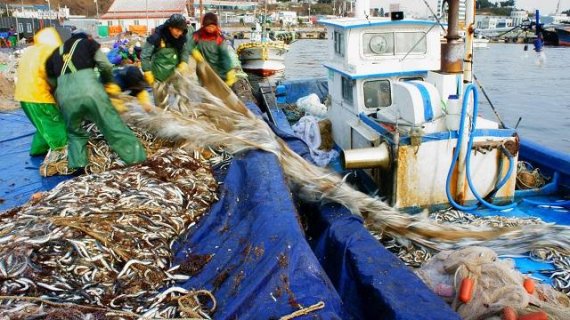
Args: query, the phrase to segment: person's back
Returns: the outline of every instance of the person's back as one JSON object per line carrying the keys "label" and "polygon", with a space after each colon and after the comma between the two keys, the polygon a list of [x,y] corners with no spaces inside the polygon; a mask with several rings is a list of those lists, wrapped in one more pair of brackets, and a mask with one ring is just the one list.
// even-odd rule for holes
{"label": "person's back", "polygon": [[[59,96],[64,95],[68,100],[72,97],[82,97],[89,96],[93,98],[98,98],[102,93],[106,97],[105,93],[100,86],[93,86],[93,83],[99,83],[98,76],[94,69],[96,66],[99,69],[101,78],[105,84],[113,81],[112,72],[113,67],[104,54],[100,50],[100,44],[85,34],[78,33],[69,39],[57,50],[53,53],[46,63],[47,73],[50,78],[57,78],[57,83],[56,96],[59,101]],[[63,89],[71,87],[75,89],[68,91]],[[69,61],[64,61],[65,57],[69,57]]]}
{"label": "person's back", "polygon": [[47,80],[47,75],[45,65],[46,61],[56,48],[61,44],[61,40],[55,29],[51,28],[44,28],[34,36],[34,44],[26,49],[19,60],[17,72],[17,80],[15,91],[15,100],[20,101],[43,103],[55,103],[55,99],[51,93],[51,88]]}

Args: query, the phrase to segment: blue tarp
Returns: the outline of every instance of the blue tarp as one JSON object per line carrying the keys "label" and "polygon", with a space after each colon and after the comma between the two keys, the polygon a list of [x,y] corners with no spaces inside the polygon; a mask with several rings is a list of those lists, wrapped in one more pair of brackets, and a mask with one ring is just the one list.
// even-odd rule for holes
{"label": "blue tarp", "polygon": [[[222,182],[219,194],[220,199],[193,229],[175,245],[175,263],[189,263],[208,254],[212,258],[186,282],[179,285],[187,288],[212,290],[218,301],[218,310],[214,315],[214,319],[270,319],[279,317],[321,301],[325,302],[325,308],[301,319],[390,319],[460,319],[443,301],[438,298],[393,255],[387,251],[364,229],[361,219],[350,214],[345,208],[333,204],[320,207],[305,205],[297,206],[304,214],[300,215],[277,160],[273,155],[255,150],[236,157],[226,171],[217,170],[216,174]],[[21,112],[0,114],[0,148],[1,178],[0,191],[5,201],[0,206],[2,210],[24,203],[32,193],[51,188],[64,178],[42,178],[37,174],[42,158],[31,158],[27,153],[34,130]],[[307,154],[304,143],[288,137],[288,142],[298,153]],[[307,235],[301,226],[301,220],[306,220]]]}
{"label": "blue tarp", "polygon": [[[290,104],[295,103],[299,98],[307,96],[313,93],[317,94],[320,100],[324,101],[328,92],[328,83],[326,78],[321,79],[314,79],[308,80],[304,79],[283,81],[276,86],[276,94],[278,103],[286,103]],[[280,92],[285,94],[281,97]]]}

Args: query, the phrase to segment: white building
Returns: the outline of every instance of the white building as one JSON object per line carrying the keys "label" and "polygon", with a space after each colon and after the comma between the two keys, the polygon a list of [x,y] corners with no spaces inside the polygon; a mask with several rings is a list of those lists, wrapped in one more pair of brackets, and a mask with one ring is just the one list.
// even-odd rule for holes
{"label": "white building", "polygon": [[68,19],[70,16],[70,10],[66,6],[63,8],[51,8],[47,5],[32,5],[13,4],[7,5],[12,12],[12,16],[20,18],[50,19]]}
{"label": "white building", "polygon": [[146,26],[149,31],[164,23],[172,14],[181,14],[188,17],[188,12],[185,0],[140,0],[136,1],[128,0],[115,0],[112,4],[107,12],[101,16],[102,24],[110,27],[115,26],[121,26],[123,31],[128,31],[130,26]]}
{"label": "white building", "polygon": [[274,17],[272,17],[274,22],[283,21],[283,25],[287,26],[288,25],[297,25],[298,23],[298,17],[296,12],[294,11],[279,11],[281,12],[276,12]]}
{"label": "white building", "polygon": [[522,22],[529,19],[528,13],[524,10],[512,10],[510,15],[513,21],[514,26],[517,26],[522,24]]}
{"label": "white building", "polygon": [[504,16],[494,16],[480,15],[476,15],[475,20],[475,27],[481,31],[499,29],[511,28],[519,24],[514,23],[513,18]]}

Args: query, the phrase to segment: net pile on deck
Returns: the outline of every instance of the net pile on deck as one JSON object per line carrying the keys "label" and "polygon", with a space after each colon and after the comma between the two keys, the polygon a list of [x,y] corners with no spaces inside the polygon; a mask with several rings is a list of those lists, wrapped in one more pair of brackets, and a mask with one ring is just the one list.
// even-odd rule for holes
{"label": "net pile on deck", "polygon": [[[437,254],[416,272],[421,279],[437,294],[450,304],[453,310],[457,311],[464,320],[491,319],[496,319],[505,314],[515,314],[526,319],[543,319],[562,320],[570,319],[570,299],[561,293],[546,285],[538,284],[523,275],[515,269],[513,259],[499,259],[496,253],[487,248],[474,246],[453,251],[443,251]],[[503,316],[503,319],[516,319],[512,317]]]}
{"label": "net pile on deck", "polygon": [[199,305],[191,307],[197,295],[209,294],[205,292],[192,292],[176,286],[177,281],[188,279],[184,263],[173,267],[171,245],[209,209],[210,204],[216,200],[217,184],[207,160],[196,157],[186,150],[162,150],[142,164],[98,174],[82,176],[62,183],[35,202],[1,213],[0,220],[0,316],[8,316],[12,319],[25,318],[30,315],[50,316],[54,319],[82,319],[89,314],[97,319],[117,316],[136,318],[143,315],[150,317],[185,317],[201,315]]}

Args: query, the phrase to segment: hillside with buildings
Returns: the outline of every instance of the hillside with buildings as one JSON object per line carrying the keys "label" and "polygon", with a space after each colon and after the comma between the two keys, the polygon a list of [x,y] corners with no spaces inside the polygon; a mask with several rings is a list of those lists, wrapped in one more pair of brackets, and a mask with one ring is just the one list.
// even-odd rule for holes
{"label": "hillside with buildings", "polygon": [[[57,10],[58,6],[61,7],[67,6],[69,8],[72,15],[96,16],[96,9],[95,4],[93,0],[51,0],[49,4],[53,9]],[[47,6],[48,4],[45,0],[0,0],[0,3],[9,4],[13,4],[18,5],[23,3],[25,5],[43,5]],[[103,14],[110,6],[113,0],[98,0],[98,4],[99,14]]]}

